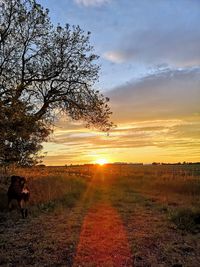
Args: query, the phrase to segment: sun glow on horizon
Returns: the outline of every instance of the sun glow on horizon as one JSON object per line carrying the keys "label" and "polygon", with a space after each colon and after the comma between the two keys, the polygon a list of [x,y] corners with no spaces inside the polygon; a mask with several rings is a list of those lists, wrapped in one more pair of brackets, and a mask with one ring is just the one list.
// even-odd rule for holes
{"label": "sun glow on horizon", "polygon": [[95,162],[95,163],[100,165],[101,166],[102,166],[107,163],[109,162],[104,158],[99,158],[101,159],[97,159]]}

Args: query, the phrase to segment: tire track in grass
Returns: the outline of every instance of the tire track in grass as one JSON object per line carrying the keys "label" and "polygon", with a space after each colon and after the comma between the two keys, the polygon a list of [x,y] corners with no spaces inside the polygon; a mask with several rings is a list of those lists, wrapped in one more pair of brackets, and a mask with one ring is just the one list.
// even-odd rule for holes
{"label": "tire track in grass", "polygon": [[131,252],[126,234],[121,220],[118,214],[112,206],[106,203],[101,203],[94,206],[90,210],[86,216],[83,223],[76,255],[74,261],[73,267],[84,267],[88,266],[103,267],[120,267],[125,266],[129,267],[133,266]]}

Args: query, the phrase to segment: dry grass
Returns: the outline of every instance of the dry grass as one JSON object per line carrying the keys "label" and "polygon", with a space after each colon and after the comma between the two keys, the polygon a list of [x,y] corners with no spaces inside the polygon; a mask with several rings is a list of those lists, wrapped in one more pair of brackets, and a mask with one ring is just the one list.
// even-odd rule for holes
{"label": "dry grass", "polygon": [[[35,216],[39,210],[44,211],[50,211],[54,210],[57,206],[66,206],[71,207],[80,197],[85,190],[90,178],[87,177],[69,176],[64,167],[44,168],[39,167],[37,168],[23,169],[19,169],[15,170],[12,174],[25,176],[27,179],[27,185],[30,189],[31,193],[31,196],[29,204],[32,212]],[[8,178],[8,184],[1,187],[0,196],[1,199],[0,210],[5,210],[7,207],[6,192],[9,182]]]}
{"label": "dry grass", "polygon": [[[18,170],[14,173],[28,177],[28,183],[31,190],[31,206],[32,214],[27,221],[11,217],[6,221],[5,211],[0,222],[1,227],[0,236],[0,265],[5,266],[73,266],[73,261],[78,258],[81,263],[81,257],[77,250],[83,243],[89,258],[93,257],[93,266],[97,266],[90,247],[91,240],[97,240],[104,236],[110,240],[115,240],[115,233],[109,234],[101,233],[109,226],[110,218],[115,218],[112,224],[117,226],[119,220],[123,227],[131,253],[131,258],[135,267],[160,266],[167,267],[171,266],[198,267],[200,262],[199,203],[199,166],[176,166],[107,166],[101,167],[93,166],[82,169],[85,175],[89,172],[93,174],[92,178],[81,176],[82,167],[76,167],[72,170],[75,174],[70,176],[66,168],[38,168]],[[108,242],[96,245],[96,256],[101,251],[109,252],[107,256],[108,261],[104,266],[112,266],[114,254],[107,248]],[[97,207],[111,207],[106,209],[104,227],[96,227]],[[118,255],[125,244],[118,242],[117,247]],[[6,186],[4,184],[1,191],[5,193]],[[89,267],[91,262],[86,262],[84,266]],[[97,221],[101,226],[101,220],[99,216]],[[90,231],[96,236],[90,237]],[[116,216],[112,217],[112,210]],[[88,228],[91,224],[93,228]]]}
{"label": "dry grass", "polygon": [[[180,229],[193,232],[200,232],[200,165],[175,165],[141,166],[124,165],[123,167],[116,166],[109,171],[114,174],[118,180],[116,184],[118,189],[117,198],[121,193],[121,201],[124,202],[126,200],[131,203],[135,197],[137,202],[140,202],[142,205],[156,209],[167,214],[168,218],[174,222]],[[116,174],[121,171],[121,176]]]}
{"label": "dry grass", "polygon": [[124,165],[122,166],[115,166],[110,168],[110,166],[105,167],[105,172],[111,173],[113,175],[120,176],[122,179],[121,183],[123,184],[123,179],[125,180],[125,184],[127,184],[137,192],[141,193],[144,196],[151,197],[155,200],[165,204],[182,206],[184,208],[196,208],[200,206],[200,165],[164,165],[152,166],[154,165],[144,166]]}

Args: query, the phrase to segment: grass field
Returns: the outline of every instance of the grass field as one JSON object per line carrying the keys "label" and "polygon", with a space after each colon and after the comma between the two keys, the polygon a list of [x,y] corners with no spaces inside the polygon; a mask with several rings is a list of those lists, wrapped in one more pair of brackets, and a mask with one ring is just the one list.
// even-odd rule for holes
{"label": "grass field", "polygon": [[25,175],[28,179],[28,185],[31,191],[30,208],[30,217],[26,220],[22,220],[19,213],[15,210],[10,213],[7,212],[6,203],[6,192],[8,185],[5,178],[1,184],[0,199],[0,266],[109,266],[127,266],[146,267],[151,266],[198,267],[200,260],[200,165],[158,165],[154,166],[114,165],[95,166],[62,167],[44,167],[29,169],[21,169],[15,170],[15,174]]}

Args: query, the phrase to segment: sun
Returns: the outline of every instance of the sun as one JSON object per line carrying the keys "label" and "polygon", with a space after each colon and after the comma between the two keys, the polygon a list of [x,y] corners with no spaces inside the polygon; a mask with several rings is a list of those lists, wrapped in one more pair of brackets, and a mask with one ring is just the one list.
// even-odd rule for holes
{"label": "sun", "polygon": [[96,160],[96,164],[98,164],[102,166],[107,163],[109,162],[104,158],[101,158]]}

